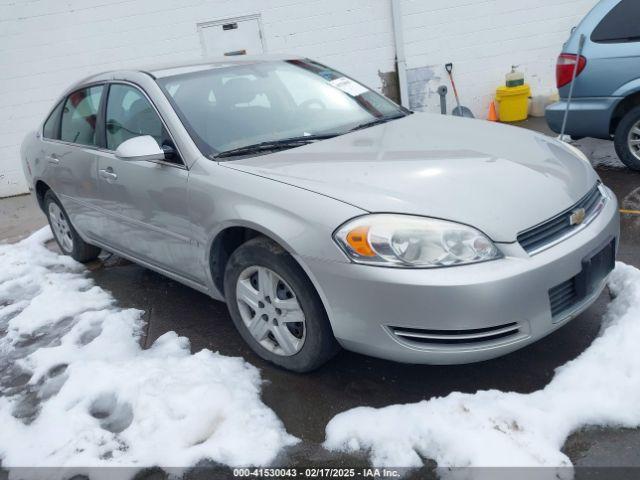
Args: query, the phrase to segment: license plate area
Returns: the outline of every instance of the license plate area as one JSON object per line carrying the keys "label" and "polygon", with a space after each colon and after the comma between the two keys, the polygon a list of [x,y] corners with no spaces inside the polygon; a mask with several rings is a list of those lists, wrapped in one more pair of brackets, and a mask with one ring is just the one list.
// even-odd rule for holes
{"label": "license plate area", "polygon": [[615,263],[615,253],[616,244],[615,239],[611,239],[604,246],[599,248],[592,254],[583,259],[582,264],[582,270],[575,278],[576,295],[579,300],[583,299],[593,294],[610,272],[614,269]]}

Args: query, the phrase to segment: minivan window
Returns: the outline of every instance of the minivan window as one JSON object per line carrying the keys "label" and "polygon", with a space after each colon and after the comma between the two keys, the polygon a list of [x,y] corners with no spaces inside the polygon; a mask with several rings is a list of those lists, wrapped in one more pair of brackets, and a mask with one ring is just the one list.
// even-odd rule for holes
{"label": "minivan window", "polygon": [[62,114],[60,139],[68,142],[90,146],[97,146],[96,125],[101,97],[104,86],[99,85],[78,90],[72,93],[67,97]]}
{"label": "minivan window", "polygon": [[106,121],[105,125],[107,148],[115,151],[121,143],[134,137],[145,135],[150,135],[157,141],[159,146],[174,146],[161,120],[152,105],[142,92],[135,87],[124,84],[111,84],[109,91],[106,109]]}
{"label": "minivan window", "polygon": [[640,22],[637,21],[640,19],[640,2],[637,0],[622,0],[606,15],[594,30],[591,36],[591,41],[599,43],[615,43],[636,42],[640,41]]}
{"label": "minivan window", "polygon": [[54,109],[49,116],[45,122],[43,128],[43,137],[47,139],[58,139],[58,123],[64,102],[60,102]]}

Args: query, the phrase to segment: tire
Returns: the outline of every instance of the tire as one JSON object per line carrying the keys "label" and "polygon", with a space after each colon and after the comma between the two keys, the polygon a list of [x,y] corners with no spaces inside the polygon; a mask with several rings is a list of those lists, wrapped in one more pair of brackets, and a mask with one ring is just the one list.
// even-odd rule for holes
{"label": "tire", "polygon": [[635,146],[636,150],[631,146],[630,141],[640,140],[640,105],[629,111],[622,119],[618,125],[615,132],[614,143],[617,154],[620,160],[629,168],[633,170],[640,170],[640,142]]}
{"label": "tire", "polygon": [[45,194],[44,199],[44,209],[56,242],[63,253],[70,256],[79,262],[84,263],[88,262],[97,258],[101,251],[101,249],[87,243],[78,235],[61,203],[52,191],[48,190]]}
{"label": "tire", "polygon": [[[226,266],[224,279],[225,295],[229,312],[236,327],[243,338],[256,354],[275,365],[294,372],[309,372],[324,364],[339,351],[339,346],[334,337],[325,309],[311,281],[290,254],[270,239],[260,236],[246,242],[233,252]],[[265,291],[270,291],[275,295],[272,299]],[[294,321],[303,318],[303,323]],[[296,302],[300,311],[296,310]]]}

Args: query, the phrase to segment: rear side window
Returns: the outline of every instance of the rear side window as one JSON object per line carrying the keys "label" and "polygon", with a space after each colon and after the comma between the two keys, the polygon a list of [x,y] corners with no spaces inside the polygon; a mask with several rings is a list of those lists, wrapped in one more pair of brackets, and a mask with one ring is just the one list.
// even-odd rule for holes
{"label": "rear side window", "polygon": [[605,16],[592,33],[591,40],[598,43],[617,43],[636,42],[640,41],[640,1],[636,0],[622,0]]}
{"label": "rear side window", "polygon": [[44,124],[43,129],[43,137],[49,139],[58,139],[58,127],[59,123],[58,123],[64,102],[60,102],[54,109]]}
{"label": "rear side window", "polygon": [[69,95],[66,100],[62,113],[60,139],[68,142],[91,146],[97,146],[96,125],[101,98],[104,87],[100,85],[78,90]]}

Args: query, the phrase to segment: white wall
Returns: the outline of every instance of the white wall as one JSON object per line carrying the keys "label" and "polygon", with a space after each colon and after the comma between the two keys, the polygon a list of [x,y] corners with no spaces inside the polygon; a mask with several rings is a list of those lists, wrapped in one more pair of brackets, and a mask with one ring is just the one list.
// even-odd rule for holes
{"label": "white wall", "polygon": [[532,89],[533,95],[555,92],[555,67],[556,59],[571,30],[597,2],[596,0],[402,0],[404,38],[412,107],[417,109],[436,112],[440,111],[437,89],[440,84],[449,87],[448,104],[449,112],[455,104],[452,89],[443,65],[449,62],[454,63],[454,78],[463,103],[470,107],[477,117],[485,118],[497,87],[504,84],[504,76],[514,64],[519,65]]}
{"label": "white wall", "polygon": [[[196,23],[261,13],[267,51],[307,55],[335,67],[377,89],[382,88],[379,73],[394,70],[394,52],[390,0],[140,0],[0,0],[0,197],[26,192],[18,155],[21,138],[40,122],[56,97],[70,84],[84,76],[108,69],[203,58]],[[443,76],[442,64],[452,60],[463,100],[479,116],[485,116],[487,105],[511,64],[521,64],[535,92],[553,88],[555,59],[570,30],[597,0],[402,0],[404,33],[413,104],[420,109],[438,111],[437,85],[449,83]]]}
{"label": "white wall", "polygon": [[56,97],[72,83],[85,76],[102,71],[124,67],[202,59],[202,51],[196,23],[253,14],[261,13],[267,51],[271,53],[283,52],[308,55],[358,78],[373,87],[381,87],[377,69],[388,71],[394,70],[394,51],[388,0],[184,0],[177,2],[166,0],[19,0],[13,1],[1,0],[0,7],[0,197],[26,192],[26,187],[18,157],[20,143],[25,134],[41,121]]}

